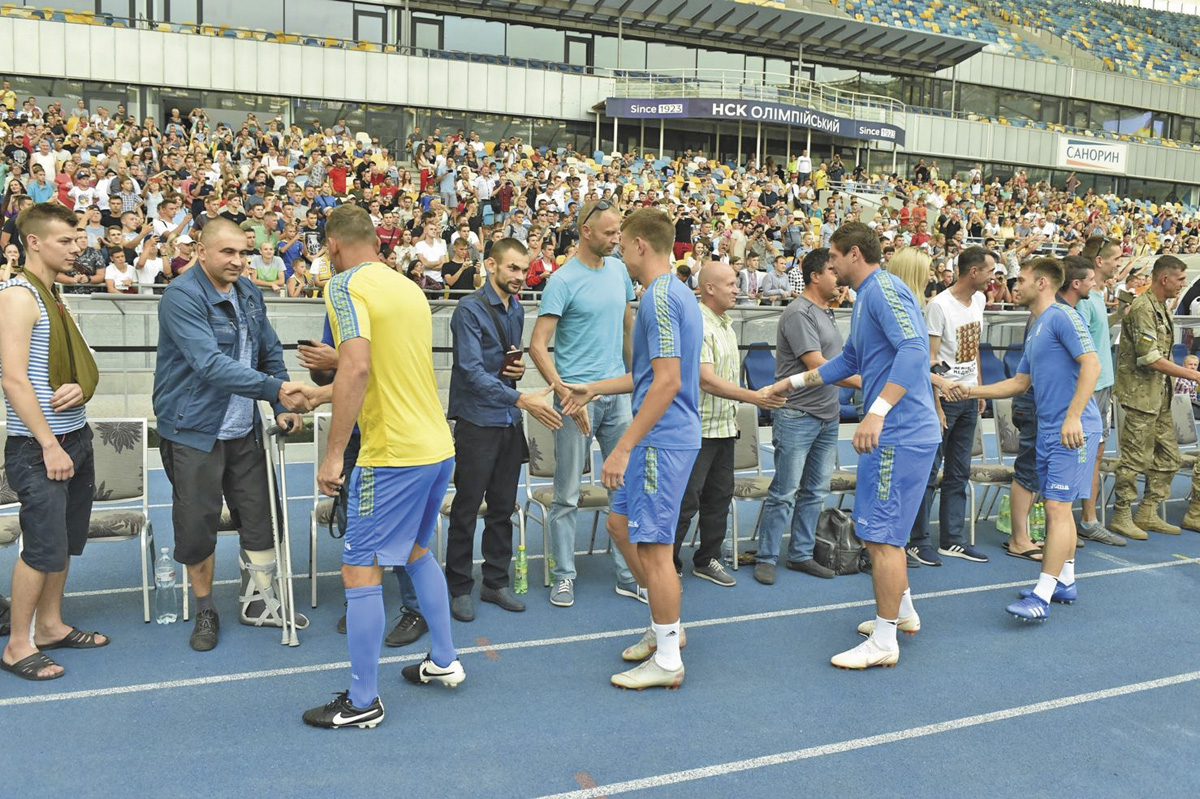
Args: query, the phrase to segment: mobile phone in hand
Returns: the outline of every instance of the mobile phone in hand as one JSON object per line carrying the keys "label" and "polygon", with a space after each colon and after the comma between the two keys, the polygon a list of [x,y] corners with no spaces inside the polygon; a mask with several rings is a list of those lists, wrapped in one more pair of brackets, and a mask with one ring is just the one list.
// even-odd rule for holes
{"label": "mobile phone in hand", "polygon": [[298,340],[297,343],[298,345],[310,347],[314,347],[317,345],[311,340],[303,339],[305,340]]}
{"label": "mobile phone in hand", "polygon": [[514,365],[522,359],[522,350],[514,349],[505,354],[501,370],[502,373],[509,370]]}

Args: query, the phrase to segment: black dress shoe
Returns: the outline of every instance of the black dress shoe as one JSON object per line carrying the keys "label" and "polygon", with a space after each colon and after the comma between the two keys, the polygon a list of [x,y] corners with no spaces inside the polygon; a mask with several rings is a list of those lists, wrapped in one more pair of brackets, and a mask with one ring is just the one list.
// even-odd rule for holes
{"label": "black dress shoe", "polygon": [[480,594],[481,601],[496,604],[506,611],[515,612],[523,612],[526,608],[525,604],[512,591],[509,587],[493,589],[483,585]]}
{"label": "black dress shoe", "polygon": [[827,579],[831,579],[836,576],[836,572],[828,568],[817,562],[812,558],[799,561],[787,561],[786,565],[789,570],[799,571],[814,576]]}
{"label": "black dress shoe", "polygon": [[451,614],[457,621],[468,622],[473,621],[475,617],[471,596],[468,594],[451,598]]}
{"label": "black dress shoe", "polygon": [[190,647],[196,651],[209,651],[215,648],[218,642],[219,624],[219,618],[215,610],[207,609],[199,612],[196,617],[194,629],[190,639]]}
{"label": "black dress shoe", "polygon": [[428,626],[425,620],[421,615],[405,611],[394,628],[385,639],[385,644],[390,647],[401,647],[413,643],[428,632]]}

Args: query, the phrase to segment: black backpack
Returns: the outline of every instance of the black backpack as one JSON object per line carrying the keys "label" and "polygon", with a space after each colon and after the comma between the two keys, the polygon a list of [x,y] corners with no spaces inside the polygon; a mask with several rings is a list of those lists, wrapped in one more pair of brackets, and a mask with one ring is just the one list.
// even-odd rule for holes
{"label": "black backpack", "polygon": [[855,534],[853,521],[849,514],[837,508],[825,508],[820,515],[816,527],[813,557],[820,564],[840,575],[872,571],[869,554]]}

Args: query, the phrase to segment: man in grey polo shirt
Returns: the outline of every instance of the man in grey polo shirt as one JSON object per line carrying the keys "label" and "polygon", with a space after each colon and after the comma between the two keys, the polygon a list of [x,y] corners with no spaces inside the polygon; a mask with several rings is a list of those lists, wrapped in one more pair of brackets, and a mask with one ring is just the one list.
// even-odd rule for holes
{"label": "man in grey polo shirt", "polygon": [[[786,564],[788,568],[822,578],[833,578],[834,572],[813,560],[816,522],[829,494],[830,480],[835,466],[839,413],[837,385],[803,387],[792,392],[783,408],[775,412],[773,434],[775,471],[762,512],[754,578],[763,585],[773,584],[784,529],[790,522],[792,534]],[[844,343],[828,303],[838,293],[837,275],[827,267],[828,249],[819,247],[808,254],[801,263],[805,287],[799,298],[784,310],[778,326],[776,354],[776,380],[780,380],[813,369],[842,352]],[[859,377],[851,377],[844,385],[861,388]]]}

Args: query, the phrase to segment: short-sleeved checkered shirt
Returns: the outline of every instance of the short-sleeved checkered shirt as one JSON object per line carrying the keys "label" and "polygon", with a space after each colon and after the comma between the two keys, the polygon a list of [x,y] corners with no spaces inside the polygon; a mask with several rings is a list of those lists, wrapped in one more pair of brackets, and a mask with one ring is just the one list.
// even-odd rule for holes
{"label": "short-sleeved checkered shirt", "polygon": [[[727,314],[718,315],[703,303],[700,304],[704,332],[700,358],[700,364],[712,364],[717,376],[736,385],[738,381],[738,346],[731,319]],[[702,390],[700,394],[701,438],[733,438],[737,436],[736,418],[737,402],[716,396]]]}

